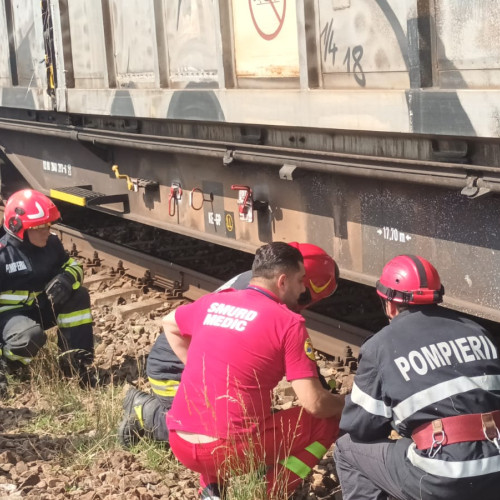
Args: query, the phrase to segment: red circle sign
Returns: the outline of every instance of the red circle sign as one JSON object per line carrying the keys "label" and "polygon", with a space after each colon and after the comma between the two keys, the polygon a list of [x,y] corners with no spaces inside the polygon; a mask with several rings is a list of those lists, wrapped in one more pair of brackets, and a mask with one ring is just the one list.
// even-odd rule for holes
{"label": "red circle sign", "polygon": [[[254,26],[261,37],[268,41],[274,39],[282,29],[284,22],[286,10],[286,0],[249,0],[250,12]],[[271,32],[268,33],[264,32],[261,26],[262,24],[266,24],[266,28],[269,28],[269,24],[272,24]],[[282,3],[281,14],[278,10],[276,4],[280,3]]]}

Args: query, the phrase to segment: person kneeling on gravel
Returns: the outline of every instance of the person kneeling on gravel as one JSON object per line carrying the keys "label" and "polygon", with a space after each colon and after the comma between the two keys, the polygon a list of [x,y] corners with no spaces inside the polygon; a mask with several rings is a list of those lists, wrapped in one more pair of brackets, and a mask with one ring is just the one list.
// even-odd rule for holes
{"label": "person kneeling on gravel", "polygon": [[[185,364],[177,357],[167,340],[166,336],[162,334],[157,339],[148,356],[146,369],[153,395],[139,390],[133,387],[128,390],[123,402],[124,416],[119,426],[118,437],[121,444],[124,448],[129,448],[137,443],[141,437],[145,436],[156,441],[168,442],[168,430],[166,424],[166,414],[172,405],[173,399],[177,391]],[[288,307],[297,312],[313,305],[334,293],[337,287],[339,279],[339,271],[336,262],[321,248],[313,244],[293,242],[289,244],[301,252],[305,269],[305,277],[304,281],[305,289],[298,302],[288,303]],[[252,275],[252,271],[246,271],[226,282],[216,292],[229,288],[243,290],[248,286]],[[329,390],[329,385],[317,370],[323,387]]]}
{"label": "person kneeling on gravel", "polygon": [[[343,396],[335,395],[321,386],[313,350],[302,316],[292,311],[305,291],[305,272],[302,254],[296,249],[282,241],[260,246],[254,259],[250,284],[243,290],[229,289],[202,297],[193,303],[181,306],[163,318],[163,328],[169,342],[177,356],[185,363],[182,379],[167,418],[170,446],[176,457],[187,467],[200,473],[201,498],[219,498],[227,476],[243,474],[262,468],[265,472],[269,497],[279,492],[290,494],[325,454],[337,436],[339,419],[344,403]],[[272,392],[284,376],[290,381],[301,406],[272,413]]]}
{"label": "person kneeling on gravel", "polygon": [[[386,263],[376,287],[390,324],[362,344],[351,396],[347,397],[340,424],[342,435],[336,442],[334,457],[344,500],[376,500],[390,498],[403,500],[441,499],[468,500],[475,498],[494,500],[499,499],[500,469],[500,365],[497,348],[485,328],[460,313],[440,306],[444,292],[438,272],[432,264],[421,256],[399,255]],[[392,441],[387,437],[394,428],[402,438]]]}
{"label": "person kneeling on gravel", "polygon": [[62,368],[66,375],[76,374],[84,384],[94,383],[88,368],[94,358],[92,318],[89,292],[82,286],[83,270],[80,264],[68,255],[58,237],[50,231],[51,225],[60,219],[60,212],[50,199],[38,191],[26,189],[17,192],[10,196],[5,206],[3,227],[6,233],[0,240],[0,390],[5,395],[7,389],[5,371],[17,369],[29,364],[47,340],[45,330],[58,325],[58,344],[61,351],[69,353],[61,358]]}

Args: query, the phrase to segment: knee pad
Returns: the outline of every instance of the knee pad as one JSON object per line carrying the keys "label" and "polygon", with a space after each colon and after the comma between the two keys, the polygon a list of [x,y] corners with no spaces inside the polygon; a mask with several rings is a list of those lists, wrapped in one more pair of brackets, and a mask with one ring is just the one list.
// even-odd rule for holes
{"label": "knee pad", "polygon": [[47,339],[47,337],[41,326],[33,322],[32,324],[23,329],[13,330],[4,335],[4,340],[3,353],[5,358],[13,360],[20,360],[20,358],[32,358],[37,354],[41,347],[43,347]]}

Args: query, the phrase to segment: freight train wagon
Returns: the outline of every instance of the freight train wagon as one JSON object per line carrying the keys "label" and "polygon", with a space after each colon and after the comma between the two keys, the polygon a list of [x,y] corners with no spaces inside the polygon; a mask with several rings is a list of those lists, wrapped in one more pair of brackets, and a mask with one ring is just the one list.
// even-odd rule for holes
{"label": "freight train wagon", "polygon": [[322,246],[338,260],[343,278],[372,285],[387,259],[402,253],[421,254],[436,264],[446,288],[446,305],[495,320],[500,319],[500,140],[500,6],[497,0],[41,0],[3,0],[0,6],[0,143],[4,195],[16,186],[17,173],[33,187],[58,199],[249,252],[270,240],[307,241]]}

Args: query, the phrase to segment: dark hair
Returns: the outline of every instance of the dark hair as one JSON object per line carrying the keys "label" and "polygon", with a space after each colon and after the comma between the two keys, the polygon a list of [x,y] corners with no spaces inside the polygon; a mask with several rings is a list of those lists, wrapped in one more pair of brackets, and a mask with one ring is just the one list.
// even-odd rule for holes
{"label": "dark hair", "polygon": [[413,305],[406,304],[402,304],[394,302],[399,313],[408,310],[412,310],[413,306]]}
{"label": "dark hair", "polygon": [[300,267],[300,263],[303,263],[303,257],[299,250],[284,242],[274,242],[261,246],[256,252],[252,267],[252,278],[260,277],[267,279],[271,279],[280,274],[299,271]]}
{"label": "dark hair", "polygon": [[[396,307],[398,312],[399,313],[404,312],[403,311],[416,309],[418,307],[422,307],[417,305],[403,304],[396,302],[392,302]],[[391,302],[391,301],[387,300],[387,299],[380,296],[379,297],[381,301],[382,305],[385,311],[386,302]],[[436,305],[434,304],[425,304],[428,305]]]}

